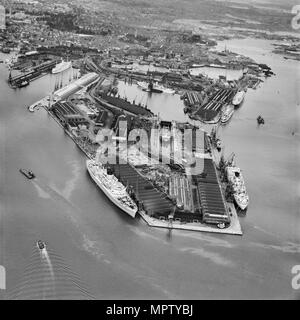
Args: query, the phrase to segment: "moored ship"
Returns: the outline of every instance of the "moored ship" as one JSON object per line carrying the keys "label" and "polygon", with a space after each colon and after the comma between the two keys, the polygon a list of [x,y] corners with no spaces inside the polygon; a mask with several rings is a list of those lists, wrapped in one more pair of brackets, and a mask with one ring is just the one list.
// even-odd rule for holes
{"label": "moored ship", "polygon": [[58,64],[52,69],[52,73],[54,74],[62,72],[70,68],[72,65],[71,61],[62,61],[62,62]]}
{"label": "moored ship", "polygon": [[29,80],[25,80],[23,81],[19,84],[17,86],[18,88],[22,88],[28,86],[30,84]]}
{"label": "moored ship", "polygon": [[144,81],[142,81],[137,83],[140,88],[144,91],[148,92],[159,93],[174,94],[175,92],[176,91],[170,88],[167,88],[163,86],[158,84],[159,83],[154,83],[150,81],[149,83]]}
{"label": "moored ship", "polygon": [[239,90],[233,98],[232,103],[234,106],[238,106],[243,102],[246,92],[243,90],[240,91]]}
{"label": "moored ship", "polygon": [[231,186],[234,200],[238,208],[242,211],[246,212],[249,202],[249,197],[247,193],[241,169],[235,166],[228,166],[226,169],[227,178],[230,185]]}
{"label": "moored ship", "polygon": [[93,160],[87,160],[86,163],[87,169],[90,175],[94,181],[104,193],[114,204],[133,218],[134,218],[138,210],[137,206],[133,200],[132,200],[127,192],[126,187],[107,169],[100,163]]}
{"label": "moored ship", "polygon": [[221,119],[221,123],[225,124],[226,123],[229,121],[232,116],[234,112],[234,106],[230,104],[229,104],[225,106],[224,107],[222,110]]}

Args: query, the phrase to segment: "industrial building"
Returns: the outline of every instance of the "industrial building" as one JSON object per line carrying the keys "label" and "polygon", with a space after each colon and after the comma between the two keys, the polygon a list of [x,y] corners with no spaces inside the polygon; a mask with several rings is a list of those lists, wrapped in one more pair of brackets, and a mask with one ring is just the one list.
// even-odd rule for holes
{"label": "industrial building", "polygon": [[88,73],[77,80],[73,82],[69,85],[62,88],[54,92],[54,98],[56,101],[60,100],[64,100],[70,96],[71,95],[77,92],[81,89],[89,85],[93,82],[97,80],[99,76],[97,73]]}

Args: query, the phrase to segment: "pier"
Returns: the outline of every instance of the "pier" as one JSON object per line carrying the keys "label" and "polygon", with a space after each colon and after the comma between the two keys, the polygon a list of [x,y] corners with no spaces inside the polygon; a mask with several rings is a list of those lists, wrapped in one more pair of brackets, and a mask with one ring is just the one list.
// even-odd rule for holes
{"label": "pier", "polygon": [[8,81],[12,87],[20,87],[22,83],[22,82],[27,81],[25,82],[30,82],[38,78],[44,73],[51,71],[54,68],[58,61],[56,60],[51,60],[53,61],[46,62],[32,68],[32,70],[26,73],[22,74],[12,77],[10,73]]}

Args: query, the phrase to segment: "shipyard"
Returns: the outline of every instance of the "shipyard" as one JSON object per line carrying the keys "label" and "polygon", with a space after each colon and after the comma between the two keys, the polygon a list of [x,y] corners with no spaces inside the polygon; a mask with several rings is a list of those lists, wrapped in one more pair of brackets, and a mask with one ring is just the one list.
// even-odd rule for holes
{"label": "shipyard", "polygon": [[[233,52],[225,45],[223,50],[215,50],[216,41],[200,34],[184,32],[181,36],[183,46],[175,51],[165,45],[158,48],[148,37],[139,36],[136,30],[133,43],[142,42],[145,49],[129,46],[100,48],[84,46],[78,46],[78,42],[70,41],[68,46],[52,45],[28,46],[27,40],[8,63],[9,74],[8,83],[13,88],[21,88],[48,73],[52,73],[55,80],[54,88],[47,97],[27,107],[31,113],[42,107],[55,119],[90,160],[99,161],[99,152],[110,152],[110,158],[101,159],[99,170],[112,170],[111,175],[117,177],[137,206],[137,211],[149,226],[176,229],[243,235],[238,216],[247,212],[249,199],[242,175],[236,175],[234,179],[228,179],[227,168],[236,168],[233,156],[226,160],[222,151],[223,145],[217,134],[220,125],[226,125],[243,102],[248,89],[255,90],[267,78],[275,75],[269,66],[242,55]],[[160,113],[154,113],[147,104],[151,95],[180,97],[183,113],[189,115],[184,123],[170,119],[161,119]],[[129,45],[133,38],[127,34],[118,38]],[[133,88],[137,96],[130,99],[127,91]],[[128,140],[132,131],[138,131],[133,142]],[[209,132],[202,128],[202,124],[212,126]],[[193,54],[186,49],[193,45]],[[45,27],[50,21],[44,18]],[[184,132],[192,132],[188,138]],[[125,123],[126,129],[119,126]],[[92,39],[93,33],[86,38]],[[262,122],[259,115],[257,122]],[[110,163],[112,167],[105,168]]]}
{"label": "shipyard", "polygon": [[[217,168],[218,164],[216,155],[220,150],[215,137],[189,123],[168,122],[160,119],[144,106],[131,102],[116,96],[117,87],[112,85],[108,80],[95,73],[88,73],[81,78],[54,92],[46,100],[43,106],[58,122],[90,159],[97,158],[100,147],[106,151],[115,143],[115,162],[122,162],[119,158],[126,159],[128,164],[113,163],[113,173],[129,190],[139,209],[139,213],[150,226],[198,231],[216,232],[241,235],[242,233],[232,198],[226,193],[227,199],[225,199],[225,190],[227,186],[220,182],[221,173]],[[111,129],[111,133],[106,136],[111,140],[105,141],[104,136],[99,142],[99,137],[104,128]],[[136,128],[140,128],[135,140],[127,143],[127,139]],[[111,164],[112,154],[100,162]],[[123,149],[116,147],[121,137]],[[135,146],[145,136],[141,147]],[[34,110],[34,106],[29,106],[29,110]],[[189,138],[185,132],[191,133]],[[105,144],[111,146],[105,149]],[[114,96],[108,93],[115,92]]]}
{"label": "shipyard", "polygon": [[5,256],[0,255],[0,264],[7,268],[7,292],[0,291],[0,299],[202,299],[221,298],[232,299],[294,297],[288,270],[297,262],[299,250],[298,216],[295,197],[298,180],[298,161],[295,155],[299,142],[299,96],[294,88],[298,78],[295,71],[299,66],[299,34],[290,28],[293,15],[286,4],[268,5],[246,2],[158,0],[139,4],[134,0],[117,1],[47,0],[0,0],[0,125],[0,185],[3,189],[4,203],[3,212]]}
{"label": "shipyard", "polygon": [[[242,104],[248,88],[255,90],[264,77],[275,75],[267,65],[260,64],[244,57],[238,62],[237,56],[225,48],[220,54],[229,57],[229,61],[216,64],[190,64],[180,57],[173,56],[177,62],[177,70],[170,69],[172,57],[167,58],[158,52],[142,56],[120,58],[120,53],[98,53],[73,62],[80,71],[75,80],[73,71],[66,84],[55,75],[55,85],[53,91],[45,99],[28,107],[31,112],[37,107],[44,107],[58,122],[89,159],[97,159],[99,150],[106,152],[110,149],[106,145],[114,146],[113,157],[118,162],[125,158],[128,163],[111,166],[113,174],[126,188],[137,205],[138,212],[149,226],[165,228],[242,235],[242,229],[237,215],[245,214],[249,201],[242,175],[238,183],[226,179],[226,167],[235,166],[233,159],[225,162],[221,142],[217,136],[218,126],[227,124],[236,109]],[[151,95],[180,97],[183,113],[187,113],[190,120],[183,122],[160,118],[160,114],[155,114],[147,104]],[[202,74],[200,68],[225,70],[225,74],[215,78]],[[209,133],[190,121],[196,120],[207,125],[214,125]],[[106,139],[99,140],[99,136],[107,129],[111,130]],[[127,141],[132,131],[138,131],[134,141]],[[128,97],[127,89],[133,89],[136,94],[134,98]],[[106,158],[100,162],[103,166],[110,161]],[[185,131],[193,132],[189,138],[185,137]],[[246,205],[240,205],[240,197],[246,201]],[[144,161],[140,162],[139,156],[145,157]],[[127,128],[119,127],[125,123]],[[17,80],[10,78],[10,83]],[[142,154],[135,156],[135,151]],[[51,61],[46,65],[54,65]],[[138,142],[143,138],[143,144]],[[214,51],[215,56],[220,53]]]}

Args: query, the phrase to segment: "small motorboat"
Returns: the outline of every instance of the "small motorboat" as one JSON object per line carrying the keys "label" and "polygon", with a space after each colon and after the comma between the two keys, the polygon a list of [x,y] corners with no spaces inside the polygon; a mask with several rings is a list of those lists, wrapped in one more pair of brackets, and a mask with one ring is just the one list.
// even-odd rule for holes
{"label": "small motorboat", "polygon": [[45,242],[41,241],[42,240],[38,240],[36,243],[37,246],[39,250],[42,250],[46,248],[46,246]]}
{"label": "small motorboat", "polygon": [[19,169],[20,173],[22,173],[26,178],[31,179],[35,178],[35,176],[33,172],[29,170],[20,169],[20,171]]}
{"label": "small motorboat", "polygon": [[221,151],[222,147],[221,141],[222,140],[218,139],[216,141],[216,147],[219,152]]}
{"label": "small motorboat", "polygon": [[257,117],[257,122],[260,126],[260,124],[264,124],[265,123],[264,119],[260,116]]}

